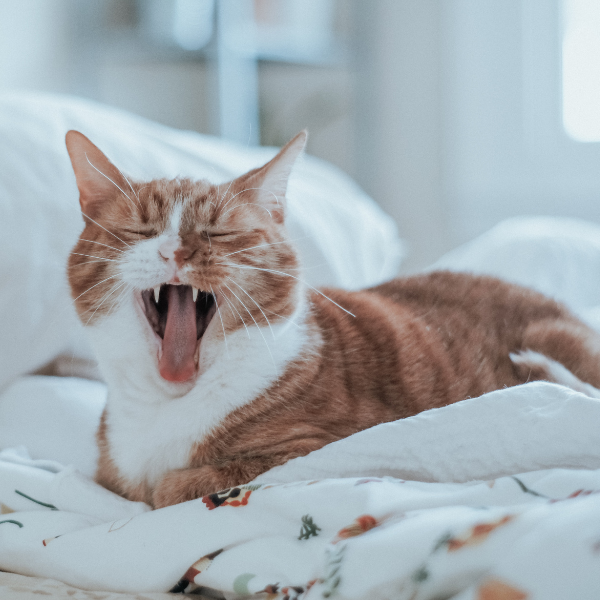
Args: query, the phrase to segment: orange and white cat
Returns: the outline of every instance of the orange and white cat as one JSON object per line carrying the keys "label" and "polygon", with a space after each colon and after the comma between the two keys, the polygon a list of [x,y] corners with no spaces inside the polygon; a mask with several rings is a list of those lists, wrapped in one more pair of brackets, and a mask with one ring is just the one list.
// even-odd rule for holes
{"label": "orange and white cat", "polygon": [[71,130],[65,138],[79,189],[85,228],[69,259],[68,275],[78,314],[88,330],[110,393],[97,436],[100,452],[96,481],[125,497],[163,507],[248,482],[269,469],[363,429],[531,379],[550,379],[597,396],[600,385],[600,338],[562,306],[538,293],[491,278],[441,272],[400,279],[360,292],[316,291],[303,283],[298,257],[285,228],[285,199],[288,176],[306,141],[304,131],[293,139],[267,164],[220,186],[188,179],[131,182],[82,134]]}

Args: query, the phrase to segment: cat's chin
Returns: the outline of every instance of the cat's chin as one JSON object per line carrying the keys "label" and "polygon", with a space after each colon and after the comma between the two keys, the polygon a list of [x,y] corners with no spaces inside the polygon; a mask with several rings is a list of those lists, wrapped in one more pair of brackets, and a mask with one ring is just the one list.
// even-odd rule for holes
{"label": "cat's chin", "polygon": [[197,377],[201,344],[205,333],[216,312],[216,299],[212,293],[197,291],[187,285],[176,285],[164,284],[158,288],[138,292],[138,303],[143,320],[147,325],[156,350],[158,372],[163,379],[172,383],[185,383]]}

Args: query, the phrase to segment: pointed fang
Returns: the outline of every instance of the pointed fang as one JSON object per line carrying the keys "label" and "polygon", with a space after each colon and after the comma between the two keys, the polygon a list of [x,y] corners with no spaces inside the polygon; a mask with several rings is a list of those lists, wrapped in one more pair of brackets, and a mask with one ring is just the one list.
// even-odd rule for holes
{"label": "pointed fang", "polygon": [[193,295],[193,302],[195,303],[197,299],[198,293],[198,289],[194,287],[192,287]]}
{"label": "pointed fang", "polygon": [[160,291],[161,286],[156,286],[154,289],[154,296],[155,302],[157,305],[159,301]]}

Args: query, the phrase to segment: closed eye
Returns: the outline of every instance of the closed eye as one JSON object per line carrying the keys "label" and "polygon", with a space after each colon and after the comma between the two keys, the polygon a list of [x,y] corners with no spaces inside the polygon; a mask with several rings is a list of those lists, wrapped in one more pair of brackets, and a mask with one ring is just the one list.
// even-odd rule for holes
{"label": "closed eye", "polygon": [[140,230],[128,229],[124,229],[123,231],[130,234],[134,235],[138,235],[143,237],[150,238],[155,237],[158,233],[154,230]]}
{"label": "closed eye", "polygon": [[224,231],[217,231],[211,232],[203,231],[202,233],[203,237],[208,237],[213,238],[217,237],[222,238],[231,238],[241,236],[257,235],[262,235],[263,231],[260,229],[252,229],[250,230]]}
{"label": "closed eye", "polygon": [[239,233],[237,232],[203,232],[203,236],[211,238],[211,239],[216,238],[230,238],[239,235]]}

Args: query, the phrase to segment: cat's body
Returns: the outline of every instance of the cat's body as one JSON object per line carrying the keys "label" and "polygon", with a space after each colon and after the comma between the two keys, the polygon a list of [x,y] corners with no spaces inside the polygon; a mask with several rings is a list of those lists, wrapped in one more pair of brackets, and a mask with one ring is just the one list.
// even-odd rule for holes
{"label": "cat's body", "polygon": [[439,272],[398,280],[362,292],[312,291],[300,281],[297,257],[284,229],[283,210],[287,176],[305,138],[297,136],[271,163],[222,187],[188,180],[133,185],[81,134],[71,133],[67,140],[88,222],[69,263],[69,276],[79,314],[88,325],[110,393],[98,435],[100,454],[97,481],[130,499],[146,501],[159,508],[250,481],[268,469],[365,428],[533,379],[550,379],[594,394],[600,385],[600,338],[559,304],[532,291],[491,278]]}

